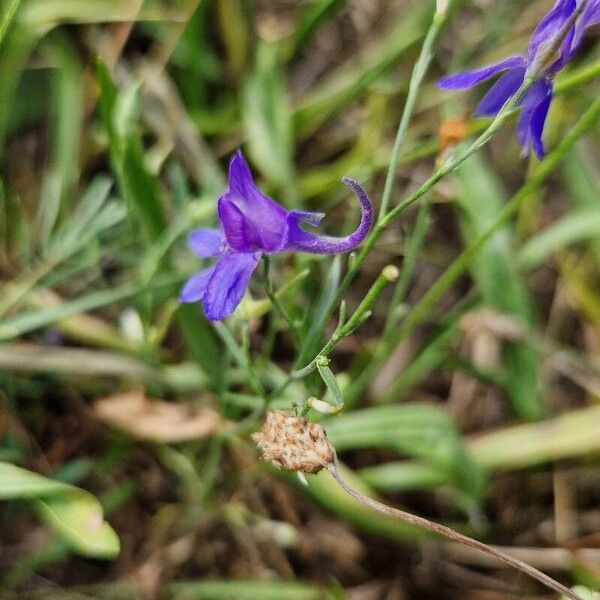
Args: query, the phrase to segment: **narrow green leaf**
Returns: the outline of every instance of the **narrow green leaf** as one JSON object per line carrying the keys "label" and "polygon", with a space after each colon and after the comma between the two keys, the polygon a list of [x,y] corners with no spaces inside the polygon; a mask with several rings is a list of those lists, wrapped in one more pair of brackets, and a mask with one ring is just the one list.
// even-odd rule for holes
{"label": "narrow green leaf", "polygon": [[418,462],[400,461],[394,461],[360,469],[358,474],[366,483],[379,491],[403,491],[436,488],[449,483],[450,479],[444,471],[431,465]]}
{"label": "narrow green leaf", "polygon": [[78,162],[84,117],[84,89],[81,84],[83,70],[75,50],[67,36],[60,35],[56,32],[51,37],[48,53],[56,63],[56,67],[52,71],[51,85],[52,91],[52,126],[51,161],[44,178],[40,194],[41,198],[38,211],[38,225],[43,246],[47,246],[54,228],[62,215],[68,216],[72,202],[73,189],[78,179]]}
{"label": "narrow green leaf", "polygon": [[14,21],[11,23],[7,22],[0,53],[0,73],[2,73],[2,85],[0,85],[0,157],[2,154],[5,146],[4,142],[5,136],[15,112],[14,105],[15,95],[23,75],[23,71],[30,53],[34,47],[36,39],[31,30]]}
{"label": "narrow green leaf", "polygon": [[47,478],[9,463],[0,462],[0,500],[10,500],[21,499],[33,501],[42,519],[77,552],[83,555],[98,558],[113,558],[119,553],[120,545],[116,533],[104,519],[102,507],[96,498],[88,492],[70,485]]}
{"label": "narrow green leaf", "polygon": [[211,388],[216,389],[226,374],[226,370],[223,365],[222,354],[222,347],[209,323],[202,314],[200,306],[193,304],[182,304],[177,311],[177,319],[182,337],[190,356],[211,379]]}
{"label": "narrow green leaf", "polygon": [[219,21],[222,37],[227,53],[227,61],[231,72],[238,81],[245,73],[247,68],[249,43],[250,37],[248,24],[245,11],[248,5],[240,0],[218,0],[217,4]]}
{"label": "narrow green leaf", "polygon": [[521,268],[528,269],[534,268],[542,263],[553,254],[562,249],[579,242],[598,239],[600,235],[600,212],[596,209],[580,210],[567,215],[528,241],[521,249],[518,256],[518,263]]}
{"label": "narrow green leaf", "polygon": [[[590,164],[589,155],[584,142],[580,142],[565,156],[562,168],[562,178],[569,193],[569,199],[572,203],[575,210],[587,210],[598,211],[600,207],[600,182],[594,164]],[[600,268],[600,236],[589,241],[597,264]]]}
{"label": "narrow green leaf", "polygon": [[[528,326],[534,325],[530,298],[511,261],[512,245],[510,230],[506,227],[494,235],[485,245],[471,264],[471,271],[483,295],[485,302],[495,309],[514,318]],[[495,220],[505,204],[504,195],[500,184],[480,152],[470,158],[456,171],[456,179],[459,185],[458,202],[461,209],[461,223],[467,245],[478,238]],[[507,390],[513,409],[517,415],[527,419],[540,419],[545,411],[539,392],[537,357],[532,349],[521,343],[506,343],[504,357],[507,374]]]}
{"label": "narrow green leaf", "polygon": [[290,106],[279,61],[279,54],[277,46],[263,42],[257,48],[254,68],[245,85],[243,93],[243,118],[250,155],[253,161],[266,176],[279,186],[288,188],[293,182],[294,175],[293,158],[293,149],[294,145]]}
{"label": "narrow green leaf", "polygon": [[169,13],[168,7],[160,0],[147,0],[141,4],[130,0],[37,0],[33,2],[24,2],[24,7],[21,14],[21,22],[28,28],[35,31],[40,37],[61,23],[93,23],[116,22],[130,22],[140,20],[167,20],[174,15]]}
{"label": "narrow green leaf", "polygon": [[76,314],[96,309],[137,295],[150,290],[180,284],[183,278],[177,277],[172,278],[155,280],[150,287],[142,287],[138,285],[128,284],[116,288],[91,292],[73,300],[67,301],[61,304],[40,310],[32,310],[3,321],[0,325],[0,341],[12,339],[30,331],[40,328]]}
{"label": "narrow green leaf", "polygon": [[313,311],[308,311],[303,325],[306,332],[302,337],[302,345],[299,352],[298,364],[303,366],[309,356],[314,355],[323,344],[320,344],[323,328],[328,315],[331,304],[336,296],[341,276],[341,256],[337,255],[333,260],[325,277],[323,288],[318,301],[317,305]]}
{"label": "narrow green leaf", "polygon": [[133,85],[121,91],[115,85],[105,64],[98,60],[96,72],[100,88],[100,112],[109,136],[110,154],[111,162],[121,191],[136,222],[138,221],[147,240],[151,242],[157,239],[165,228],[165,223],[161,190],[156,177],[150,173],[145,164],[144,151],[139,131],[137,129],[137,86]]}
{"label": "narrow green leaf", "polygon": [[335,11],[344,4],[343,0],[319,0],[306,7],[301,16],[299,24],[294,34],[293,43],[293,54],[300,52],[306,45],[308,41],[317,28],[322,23]]}
{"label": "narrow green leaf", "polygon": [[65,484],[61,482],[49,479],[33,472],[26,470],[9,463],[0,462],[0,500],[28,499],[32,499],[43,496],[59,493],[65,488]]}
{"label": "narrow green leaf", "polygon": [[211,581],[200,581],[178,582],[172,583],[169,587],[172,600],[271,600],[333,600],[335,596],[323,588],[311,584],[295,581],[240,580],[230,581]]}
{"label": "narrow green leaf", "polygon": [[102,508],[97,500],[90,494],[78,492],[66,492],[34,502],[43,520],[79,554],[90,557],[111,559],[116,557],[120,550],[120,543],[116,533],[108,523],[104,521]]}
{"label": "narrow green leaf", "polygon": [[426,461],[450,479],[456,487],[476,497],[482,494],[485,482],[484,472],[466,452],[459,433],[450,419],[442,410],[428,404],[405,404],[401,405],[382,406],[359,410],[325,420],[328,437],[338,452],[351,449],[366,448],[389,448],[416,458]]}
{"label": "narrow green leaf", "polygon": [[298,133],[303,136],[310,134],[315,128],[343,108],[357,99],[374,83],[381,79],[399,59],[407,51],[423,37],[425,30],[425,19],[434,3],[430,2],[420,2],[413,5],[409,14],[403,14],[400,20],[390,28],[388,32],[379,37],[367,47],[358,59],[354,57],[332,72],[320,85],[316,86],[302,98],[296,109],[294,119]]}
{"label": "narrow green leaf", "polygon": [[343,396],[340,388],[335,376],[331,370],[327,365],[323,364],[317,359],[316,363],[318,371],[329,392],[330,395],[335,405],[339,406],[343,404]]}

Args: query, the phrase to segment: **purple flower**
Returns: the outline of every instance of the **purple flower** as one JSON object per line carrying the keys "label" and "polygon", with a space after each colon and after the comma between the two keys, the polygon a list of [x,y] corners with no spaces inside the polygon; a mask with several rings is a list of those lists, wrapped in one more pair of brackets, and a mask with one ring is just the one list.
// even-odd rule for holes
{"label": "purple flower", "polygon": [[188,279],[180,294],[180,302],[201,302],[207,318],[214,321],[222,320],[232,314],[242,299],[247,288],[251,277],[262,255],[286,252],[304,252],[326,254],[347,252],[356,248],[365,238],[372,224],[373,215],[371,204],[365,192],[356,181],[345,177],[342,181],[353,189],[361,203],[361,218],[357,230],[347,237],[339,238],[324,236],[305,230],[302,225],[318,226],[323,217],[323,213],[287,210],[262,193],[255,185],[248,165],[240,150],[231,159],[229,167],[229,185],[218,201],[218,212],[220,229],[196,229],[188,235],[188,245],[195,254],[202,258],[217,257],[217,262]]}
{"label": "purple flower", "polygon": [[[545,153],[542,136],[544,126],[553,94],[553,78],[571,59],[580,47],[585,29],[600,22],[600,0],[589,0],[583,9],[580,4],[586,0],[558,0],[550,11],[541,20],[533,33],[525,56],[514,56],[480,69],[466,71],[442,78],[438,82],[438,87],[449,90],[468,89],[500,73],[504,73],[494,84],[483,98],[477,107],[474,114],[478,116],[492,116],[497,114],[510,97],[514,95],[521,86],[526,76],[536,73],[537,80],[528,90],[521,102],[521,113],[517,127],[517,138],[525,154],[532,148],[538,158],[542,158]],[[576,10],[582,12],[566,33],[563,29]],[[557,36],[562,36],[559,49],[551,53],[559,39]]]}

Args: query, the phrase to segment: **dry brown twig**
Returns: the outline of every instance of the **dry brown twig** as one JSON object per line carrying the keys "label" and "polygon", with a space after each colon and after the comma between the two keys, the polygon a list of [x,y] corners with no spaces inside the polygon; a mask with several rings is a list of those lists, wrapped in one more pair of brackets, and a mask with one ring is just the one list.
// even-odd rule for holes
{"label": "dry brown twig", "polygon": [[532,566],[496,548],[457,532],[448,527],[394,507],[389,506],[364,495],[351,487],[341,476],[336,467],[336,457],[335,450],[327,438],[325,430],[321,425],[310,422],[287,411],[272,410],[268,412],[265,423],[260,431],[251,435],[263,453],[263,458],[279,468],[296,472],[314,474],[325,468],[341,487],[358,502],[374,510],[420,527],[453,541],[478,550],[519,571],[538,581],[549,588],[572,600],[583,600],[579,595]]}

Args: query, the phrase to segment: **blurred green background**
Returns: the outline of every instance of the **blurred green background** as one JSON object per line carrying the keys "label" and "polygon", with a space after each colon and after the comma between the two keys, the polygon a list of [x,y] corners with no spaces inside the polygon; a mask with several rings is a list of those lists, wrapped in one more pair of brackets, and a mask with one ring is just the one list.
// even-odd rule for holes
{"label": "blurred green background", "polygon": [[[339,178],[350,175],[366,187],[377,208],[415,60],[436,5],[425,0],[2,0],[0,9],[0,500],[1,598],[396,599],[504,599],[540,596],[534,584],[469,552],[357,506],[326,474],[310,477],[308,487],[260,462],[248,434],[259,426],[267,407],[290,408],[313,395],[333,402],[340,393],[347,409],[339,416],[308,415],[324,422],[346,476],[356,487],[506,549],[559,579],[596,589],[600,581],[600,131],[595,123],[545,179],[527,187],[515,221],[494,235],[468,263],[468,270],[409,328],[399,326],[455,257],[483,234],[505,205],[536,173],[536,160],[521,158],[511,125],[387,229],[344,298],[353,311],[387,263],[400,267],[400,281],[382,292],[370,318],[335,348],[328,369],[285,385],[288,374],[316,354],[333,330],[335,320],[319,326],[347,268],[349,257],[277,256],[271,268],[275,289],[302,334],[300,349],[256,280],[236,316],[214,328],[195,306],[177,304],[179,288],[202,265],[186,248],[185,235],[194,227],[216,225],[215,202],[226,186],[226,165],[233,150],[242,147],[263,190],[287,207],[327,211],[323,229],[338,236],[355,227],[358,208]],[[552,1],[454,1],[408,131],[395,181],[393,205],[416,189],[441,161],[487,124],[469,117],[481,92],[450,94],[435,89],[436,77],[523,51],[537,22]],[[545,135],[549,150],[556,146],[600,92],[598,31],[590,32],[577,59],[561,74]]]}

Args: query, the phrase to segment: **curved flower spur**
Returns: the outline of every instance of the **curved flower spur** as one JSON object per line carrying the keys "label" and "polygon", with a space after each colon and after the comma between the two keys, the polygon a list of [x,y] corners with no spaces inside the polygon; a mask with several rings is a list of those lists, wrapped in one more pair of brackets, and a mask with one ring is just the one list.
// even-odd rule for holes
{"label": "curved flower spur", "polygon": [[600,0],[558,0],[553,7],[540,21],[531,38],[526,54],[522,56],[513,56],[483,68],[462,72],[439,79],[437,86],[444,90],[469,89],[499,74],[504,73],[484,96],[474,112],[475,116],[494,116],[519,89],[527,76],[536,77],[536,81],[526,93],[521,103],[521,113],[517,126],[517,138],[525,154],[532,150],[540,160],[545,154],[542,138],[543,130],[553,94],[553,78],[573,57],[581,45],[584,32],[587,28],[600,23]]}
{"label": "curved flower spur", "polygon": [[303,229],[302,224],[318,226],[325,213],[287,210],[262,193],[256,186],[242,152],[238,150],[230,161],[228,187],[218,201],[218,215],[221,229],[196,229],[188,235],[188,244],[193,253],[202,258],[217,257],[216,263],[189,278],[180,293],[180,301],[184,303],[201,302],[208,320],[218,321],[230,316],[242,300],[252,275],[262,255],[289,252],[303,252],[323,254],[334,254],[352,251],[363,242],[371,227],[373,219],[372,205],[366,193],[356,181],[343,177],[342,182],[353,189],[361,205],[361,218],[357,229],[348,236],[339,238],[320,235]]}

